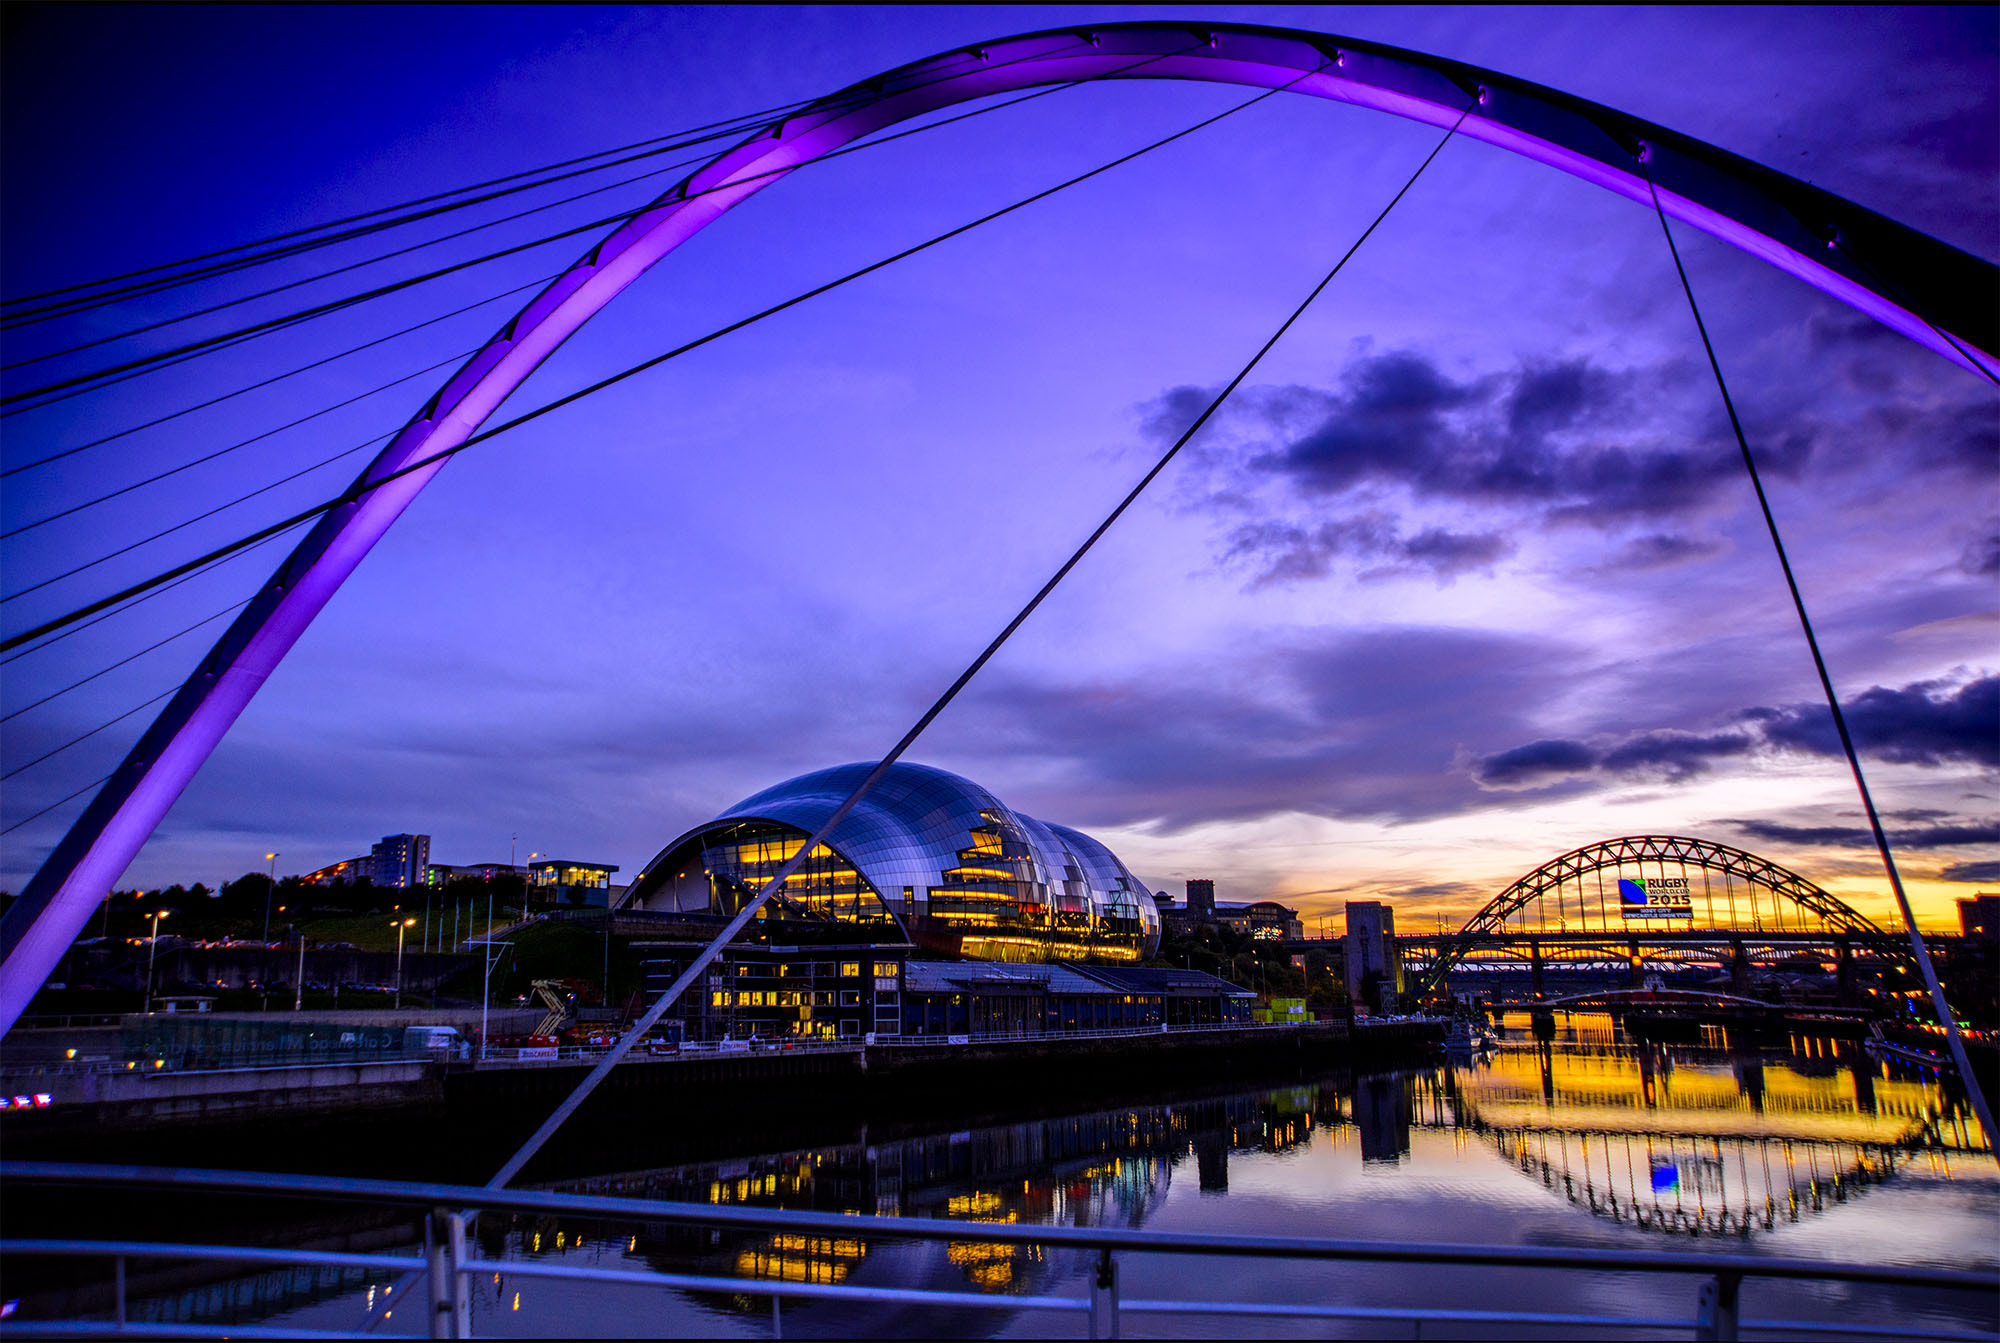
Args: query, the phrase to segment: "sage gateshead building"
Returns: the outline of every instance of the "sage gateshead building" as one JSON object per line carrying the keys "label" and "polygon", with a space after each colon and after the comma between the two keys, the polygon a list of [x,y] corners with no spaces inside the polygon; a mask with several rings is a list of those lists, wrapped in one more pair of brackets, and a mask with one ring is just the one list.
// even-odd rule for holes
{"label": "sage gateshead building", "polygon": [[[1162,925],[1155,902],[1141,881],[1102,843],[1078,831],[1024,816],[972,781],[937,768],[898,762],[760,911],[767,941],[908,943],[925,952],[986,961],[1138,961],[1157,950]],[[761,791],[675,839],[635,878],[620,907],[659,914],[730,915],[744,907],[875,767],[863,761],[807,774]]]}

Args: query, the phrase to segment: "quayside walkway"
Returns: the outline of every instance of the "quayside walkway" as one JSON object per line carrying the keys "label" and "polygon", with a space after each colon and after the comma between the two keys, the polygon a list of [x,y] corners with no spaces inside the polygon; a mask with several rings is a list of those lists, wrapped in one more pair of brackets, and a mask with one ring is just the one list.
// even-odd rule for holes
{"label": "quayside walkway", "polygon": [[[13,1274],[47,1258],[108,1260],[112,1285],[101,1311],[0,1323],[0,1337],[35,1338],[119,1333],[164,1337],[206,1334],[213,1328],[132,1319],[127,1265],[179,1260],[252,1271],[283,1267],[330,1271],[353,1283],[409,1282],[374,1336],[474,1337],[473,1286],[487,1279],[551,1280],[768,1300],[771,1336],[783,1337],[786,1307],[846,1298],[922,1312],[1027,1314],[1037,1333],[1084,1332],[1093,1339],[1189,1328],[1234,1335],[1314,1321],[1355,1321],[1373,1333],[1447,1331],[1459,1336],[1600,1337],[1610,1333],[1725,1340],[1756,1336],[1989,1340],[1996,1334],[1928,1327],[1909,1304],[1951,1294],[1970,1306],[1970,1318],[1993,1318],[2000,1290],[1985,1276],[1936,1269],[1702,1253],[1213,1235],[1096,1227],[873,1216],[363,1179],[104,1165],[6,1163],[0,1181],[106,1205],[123,1194],[163,1193],[188,1198],[247,1196],[397,1209],[422,1219],[417,1252],[356,1253],[300,1247],[9,1237],[0,1248]],[[634,1228],[660,1228],[797,1245],[924,1244],[964,1257],[1027,1248],[1041,1256],[1071,1256],[1082,1268],[1083,1291],[1073,1294],[991,1293],[747,1275],[692,1274],[491,1257],[473,1226],[481,1214]],[[1686,1310],[1672,1314],[1565,1314],[1458,1307],[1373,1306],[1349,1300],[1221,1300],[1204,1287],[1218,1275],[1182,1275],[1191,1291],[1171,1298],[1133,1298],[1120,1290],[1124,1267],[1142,1256],[1420,1266],[1497,1275],[1549,1274],[1665,1278],[1686,1284]],[[1753,1313],[1761,1286],[1788,1282],[1832,1285],[1844,1302],[1840,1320],[1771,1318]],[[230,1337],[289,1337],[283,1328],[231,1325]],[[1365,1290],[1368,1275],[1357,1272],[1342,1284]]]}

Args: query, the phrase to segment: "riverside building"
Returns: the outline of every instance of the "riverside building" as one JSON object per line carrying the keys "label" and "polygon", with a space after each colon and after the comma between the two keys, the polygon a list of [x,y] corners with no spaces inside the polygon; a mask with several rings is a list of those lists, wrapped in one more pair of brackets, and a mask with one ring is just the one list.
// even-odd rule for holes
{"label": "riverside building", "polygon": [[[922,952],[986,961],[1134,963],[1157,950],[1161,926],[1157,907],[1143,884],[1106,846],[1081,832],[1020,814],[971,780],[935,768],[899,762],[758,913],[765,940],[774,943],[847,943],[912,946]],[[619,908],[661,914],[728,916],[743,908],[874,767],[864,761],[803,775],[756,794],[670,842],[629,886]]]}

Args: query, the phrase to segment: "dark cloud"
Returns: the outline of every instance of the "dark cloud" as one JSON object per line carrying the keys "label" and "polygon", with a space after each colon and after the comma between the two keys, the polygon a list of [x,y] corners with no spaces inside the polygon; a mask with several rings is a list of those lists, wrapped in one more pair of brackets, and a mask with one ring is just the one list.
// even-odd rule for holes
{"label": "dark cloud", "polygon": [[1632,735],[1606,748],[1572,740],[1541,740],[1481,759],[1473,767],[1473,777],[1482,785],[1494,788],[1534,787],[1559,779],[1595,772],[1610,774],[1654,773],[1676,783],[1704,773],[1714,759],[1744,755],[1755,748],[1755,740],[1740,732],[1704,735],[1658,730]]}
{"label": "dark cloud", "polygon": [[[1933,765],[1959,761],[2000,769],[2000,677],[1987,676],[1954,689],[1942,682],[1915,682],[1898,689],[1876,685],[1842,706],[1858,748],[1867,755],[1898,763]],[[1753,709],[1744,715],[1775,746],[1831,757],[1843,754],[1830,712],[1822,705]]]}
{"label": "dark cloud", "polygon": [[[1709,425],[1662,433],[1662,424],[1687,418],[1661,402],[1656,376],[1605,369],[1582,359],[1527,364],[1508,374],[1455,379],[1422,353],[1401,351],[1360,356],[1345,367],[1331,390],[1299,386],[1262,390],[1245,398],[1233,418],[1250,422],[1267,446],[1247,456],[1246,478],[1283,481],[1304,497],[1325,497],[1370,484],[1402,485],[1419,498],[1535,506],[1556,519],[1611,526],[1631,519],[1683,514],[1705,506],[1719,486],[1741,475],[1736,453]],[[1796,434],[1766,449],[1765,468],[1777,476],[1795,472],[1813,452],[1810,435]],[[1147,422],[1155,430],[1186,421],[1186,389],[1177,389],[1158,401]]]}
{"label": "dark cloud", "polygon": [[[1249,516],[1224,544],[1234,560],[1255,560],[1259,584],[1327,576],[1339,555],[1403,545],[1411,550],[1381,572],[1446,576],[1494,565],[1514,550],[1501,528],[1406,527],[1380,511],[1393,491],[1413,504],[1506,509],[1513,524],[1643,530],[1602,567],[1605,571],[1658,569],[1708,558],[1723,544],[1672,524],[1733,509],[1748,499],[1740,453],[1705,378],[1691,378],[1680,360],[1632,369],[1608,369],[1586,358],[1525,362],[1509,372],[1457,377],[1423,352],[1362,350],[1322,386],[1296,384],[1241,390],[1195,452],[1198,507]],[[1876,345],[1898,337],[1864,317],[1820,314],[1809,325],[1806,348],[1827,353],[1847,369],[1853,403],[1784,405],[1791,393],[1781,386],[1745,412],[1760,469],[1768,481],[1799,477],[1816,462],[1830,475],[1892,460],[1901,466],[1991,478],[2000,463],[2000,426],[1986,398],[1936,388],[1884,362]],[[1180,386],[1155,399],[1142,414],[1146,432],[1163,441],[1182,432],[1212,393]],[[2000,571],[2000,539],[1967,552],[1972,572]],[[1320,521],[1335,499],[1354,503],[1360,516]]]}
{"label": "dark cloud", "polygon": [[1712,760],[1744,755],[1754,749],[1755,743],[1748,735],[1727,733],[1702,736],[1668,731],[1652,731],[1635,736],[1603,754],[1599,762],[1601,768],[1610,772],[1656,771],[1675,781],[1691,778],[1704,772]]}
{"label": "dark cloud", "polygon": [[[1481,758],[1472,765],[1472,777],[1485,788],[1516,789],[1592,774],[1609,775],[1654,774],[1676,783],[1704,774],[1715,761],[1776,749],[1832,756],[1842,755],[1829,711],[1822,706],[1806,704],[1778,708],[1758,707],[1739,714],[1740,728],[1707,734],[1667,730],[1643,731],[1610,741],[1540,740]],[[1851,729],[1865,754],[1894,762],[1932,766],[1961,763],[2000,768],[2000,677],[1987,677],[1953,689],[1942,682],[1913,683],[1898,690],[1877,686],[1856,697],[1845,706]],[[1942,820],[1943,812],[1905,812],[1906,820]]]}
{"label": "dark cloud", "polygon": [[1599,567],[1606,572],[1624,571],[1641,572],[1668,568],[1707,559],[1723,550],[1723,544],[1717,540],[1674,533],[1650,533],[1632,539],[1623,545],[1610,561]]}
{"label": "dark cloud", "polygon": [[1469,897],[1483,898],[1490,893],[1486,887],[1477,883],[1461,881],[1443,881],[1400,886],[1384,886],[1379,891],[1380,898],[1396,902],[1434,900],[1462,900]]}
{"label": "dark cloud", "polygon": [[[1241,649],[1202,683],[1137,680],[1106,684],[1051,684],[1004,679],[975,692],[967,712],[944,721],[928,757],[950,768],[955,759],[977,760],[976,775],[1031,814],[1070,818],[1079,826],[1148,825],[1166,833],[1209,822],[1299,813],[1332,818],[1414,821],[1509,803],[1475,784],[1461,763],[1468,752],[1488,752],[1524,727],[1580,661],[1577,650],[1547,639],[1428,627],[1380,627],[1329,633],[1296,643]],[[1010,767],[1023,770],[1019,784],[1008,778]]]}
{"label": "dark cloud", "polygon": [[1409,536],[1400,535],[1392,519],[1380,514],[1366,514],[1307,527],[1274,520],[1244,523],[1231,533],[1223,558],[1225,563],[1255,568],[1251,588],[1327,577],[1337,560],[1346,556],[1367,565],[1359,575],[1367,579],[1422,573],[1444,583],[1470,571],[1487,570],[1514,551],[1514,542],[1495,533],[1458,532],[1435,526]]}
{"label": "dark cloud", "polygon": [[[1754,838],[1792,844],[1827,847],[1875,847],[1873,833],[1863,826],[1798,826],[1758,820],[1737,820],[1730,823]],[[1892,848],[1918,850],[2000,842],[2000,825],[1987,822],[1923,827],[1897,828],[1888,833]]]}
{"label": "dark cloud", "polygon": [[1940,873],[1941,879],[1954,882],[1981,883],[2000,883],[2000,860],[1982,860],[1948,864]]}
{"label": "dark cloud", "polygon": [[1474,777],[1484,786],[1500,788],[1533,787],[1587,772],[1599,764],[1598,754],[1581,742],[1557,739],[1544,739],[1485,758],[1474,767]]}
{"label": "dark cloud", "polygon": [[1985,535],[1969,541],[1959,559],[1959,568],[1964,572],[1975,577],[1993,578],[2000,577],[2000,527],[1995,527]]}

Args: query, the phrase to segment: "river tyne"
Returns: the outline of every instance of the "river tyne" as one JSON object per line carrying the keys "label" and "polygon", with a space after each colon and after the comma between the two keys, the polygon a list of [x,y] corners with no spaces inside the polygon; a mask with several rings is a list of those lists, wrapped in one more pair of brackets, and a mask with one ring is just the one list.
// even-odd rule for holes
{"label": "river tyne", "polygon": [[[791,1149],[729,1151],[707,1141],[697,1156],[663,1135],[656,1164],[542,1182],[547,1188],[635,1197],[874,1214],[1243,1234],[1715,1252],[1959,1268],[1992,1275],[2000,1268],[2000,1177],[1973,1120],[1932,1078],[1876,1062],[1849,1044],[1800,1037],[1763,1051],[1633,1044],[1605,1017],[1576,1015],[1544,1046],[1515,1018],[1497,1054],[1374,1075],[1330,1074],[1253,1087],[1155,1092],[1139,1104],[1066,1108],[1049,1097],[1039,1118],[981,1125],[944,1112]],[[993,1245],[642,1228],[488,1216],[476,1232],[486,1257],[685,1273],[1009,1294],[1083,1292],[1089,1269],[1078,1253]],[[1691,1291],[1685,1279],[1616,1273],[1530,1273],[1409,1266],[1135,1256],[1124,1270],[1126,1295],[1687,1315]],[[474,1329],[502,1336],[770,1336],[770,1300],[498,1276],[478,1280]],[[134,1302],[134,1319],[350,1330],[390,1282],[301,1270],[168,1285]],[[934,1312],[848,1301],[787,1304],[785,1335],[1035,1337],[1072,1322],[1019,1310]],[[1846,1287],[1768,1282],[1745,1286],[1745,1314],[1796,1319],[1887,1318],[1951,1330],[1994,1328],[1989,1300],[1890,1292],[1850,1303]],[[1369,1337],[1381,1327],[1360,1322],[1135,1318],[1128,1331],[1160,1336]],[[414,1225],[377,1220],[369,1243],[383,1250],[414,1245]],[[323,1217],[298,1236],[323,1242],[332,1229]]]}

